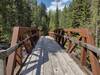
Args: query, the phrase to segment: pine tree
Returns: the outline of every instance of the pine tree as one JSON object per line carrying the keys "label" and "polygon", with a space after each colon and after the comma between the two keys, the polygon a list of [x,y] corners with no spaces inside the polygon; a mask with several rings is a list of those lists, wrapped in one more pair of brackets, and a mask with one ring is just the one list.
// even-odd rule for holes
{"label": "pine tree", "polygon": [[90,19],[91,15],[90,10],[90,3],[89,2],[91,1],[87,0],[89,1],[85,0],[74,0],[72,4],[72,9],[71,7],[72,11],[72,20],[73,18],[72,23],[72,27],[85,27],[85,24],[88,23],[87,25],[91,24],[90,23]]}
{"label": "pine tree", "polygon": [[71,17],[70,12],[66,6],[65,4],[65,6],[62,12],[61,11],[62,15],[61,13],[61,19],[60,17],[61,21],[60,19],[62,27],[63,28],[70,28],[71,26],[71,22],[70,24],[71,20]]}
{"label": "pine tree", "polygon": [[100,0],[92,0],[91,7],[92,16],[91,21],[91,26],[92,24],[91,28],[93,31],[95,39],[96,46],[99,46],[99,41],[100,43],[99,36],[100,38],[99,34],[100,26],[100,21],[99,23],[100,19]]}
{"label": "pine tree", "polygon": [[[43,31],[44,34],[47,34],[49,29],[49,18],[46,11],[46,7],[44,3],[42,3],[39,5],[36,4],[33,9],[33,26],[37,27],[38,28]],[[34,12],[34,10],[35,10],[35,11]]]}
{"label": "pine tree", "polygon": [[59,28],[59,13],[58,4],[57,6],[55,16],[55,28]]}
{"label": "pine tree", "polygon": [[55,29],[55,22],[54,24],[55,16],[55,12],[50,10],[49,13],[50,22],[49,23],[49,28],[51,31]]}
{"label": "pine tree", "polygon": [[40,16],[41,22],[40,23],[42,27],[42,29],[45,35],[48,33],[49,27],[49,18],[46,12],[46,7],[44,3],[41,3]]}
{"label": "pine tree", "polygon": [[16,25],[25,26],[30,26],[32,21],[31,18],[31,10],[28,2],[24,0],[0,0],[0,24],[3,30],[3,36],[4,34],[5,38],[9,39],[10,38],[6,38],[10,36],[12,27]]}
{"label": "pine tree", "polygon": [[31,18],[32,20],[31,16],[32,12],[31,7],[29,1],[21,0],[16,0],[16,4],[17,18],[17,25],[26,26],[31,26],[32,21]]}
{"label": "pine tree", "polygon": [[[8,2],[5,0],[1,0],[0,3],[0,8],[1,12],[0,10],[1,21],[0,21],[3,26],[2,26],[5,31],[7,27],[7,14],[8,10],[7,7],[8,3],[7,5]],[[5,12],[5,10],[6,10],[6,11]]]}

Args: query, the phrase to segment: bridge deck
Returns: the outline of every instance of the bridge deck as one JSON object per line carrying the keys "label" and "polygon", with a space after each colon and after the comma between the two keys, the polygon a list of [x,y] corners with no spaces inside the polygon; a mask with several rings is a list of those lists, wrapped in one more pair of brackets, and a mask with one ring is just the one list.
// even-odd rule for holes
{"label": "bridge deck", "polygon": [[48,36],[42,36],[39,40],[35,48],[32,53],[28,58],[28,59],[25,64],[20,74],[21,75],[85,75],[85,74],[80,68],[68,54],[50,37]]}

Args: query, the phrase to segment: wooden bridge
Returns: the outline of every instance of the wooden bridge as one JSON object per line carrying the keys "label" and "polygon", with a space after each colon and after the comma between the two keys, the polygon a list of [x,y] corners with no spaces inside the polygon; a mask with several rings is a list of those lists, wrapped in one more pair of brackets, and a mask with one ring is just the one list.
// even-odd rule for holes
{"label": "wooden bridge", "polygon": [[48,36],[41,36],[40,32],[39,30],[35,28],[21,27],[14,27],[12,36],[11,47],[5,50],[1,50],[0,53],[0,75],[100,75],[100,60],[100,51],[99,49],[95,47],[94,39],[91,33],[88,29],[57,29],[53,31],[55,32],[50,32],[49,31]]}

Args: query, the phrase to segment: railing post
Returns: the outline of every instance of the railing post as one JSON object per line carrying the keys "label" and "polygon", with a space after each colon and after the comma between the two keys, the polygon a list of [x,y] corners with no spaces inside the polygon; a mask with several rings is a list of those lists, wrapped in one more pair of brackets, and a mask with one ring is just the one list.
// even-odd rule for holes
{"label": "railing post", "polygon": [[63,29],[62,28],[62,33],[61,34],[63,37],[61,37],[61,45],[64,49],[64,33],[65,34]]}
{"label": "railing post", "polygon": [[16,51],[15,53],[16,57],[15,56],[16,60],[16,66],[19,65],[23,64],[22,63],[22,47],[19,47]]}
{"label": "railing post", "polygon": [[54,30],[54,38],[56,42],[57,40],[57,35],[56,37],[57,30]]}
{"label": "railing post", "polygon": [[29,54],[31,54],[32,50],[32,46],[30,41],[29,40],[26,42],[24,42],[24,45],[26,49],[26,52]]}
{"label": "railing post", "polygon": [[62,45],[60,44],[61,40],[61,36],[60,37],[59,35],[62,35],[61,34],[61,29],[58,29],[59,33],[60,34],[57,36],[59,37],[58,40],[59,45]]}
{"label": "railing post", "polygon": [[58,28],[58,32],[59,35],[58,35],[57,36],[58,40],[57,38],[57,41],[60,45],[60,38],[62,37],[59,36],[60,34],[61,32],[60,28],[59,30]]}
{"label": "railing post", "polygon": [[[72,53],[73,50],[74,52],[74,50],[77,45],[78,44],[72,44],[71,42],[71,46],[69,50],[68,49],[68,53]],[[82,37],[80,35],[78,39],[80,41]]]}
{"label": "railing post", "polygon": [[[81,63],[82,65],[86,65],[86,57],[87,49],[83,47],[82,46],[81,58]],[[82,37],[82,41],[86,43],[86,38],[84,37]]]}
{"label": "railing post", "polygon": [[[92,69],[93,75],[100,75],[100,66],[99,61],[98,61],[96,56],[95,53],[94,53],[91,51],[89,52],[90,56],[91,67]],[[95,44],[94,40],[89,31],[88,32],[87,39],[87,43],[92,45],[96,45]]]}
{"label": "railing post", "polygon": [[[12,75],[14,71],[15,59],[15,52],[14,52],[10,55],[9,55],[7,63],[6,71],[6,75]],[[14,27],[13,32],[12,40],[11,43],[11,47],[13,47],[17,42],[19,34],[19,29],[21,28],[18,27]]]}
{"label": "railing post", "polygon": [[[72,46],[72,43],[69,39],[68,44],[68,48],[67,53],[69,51]],[[70,39],[71,35],[71,32],[68,32],[68,36]]]}

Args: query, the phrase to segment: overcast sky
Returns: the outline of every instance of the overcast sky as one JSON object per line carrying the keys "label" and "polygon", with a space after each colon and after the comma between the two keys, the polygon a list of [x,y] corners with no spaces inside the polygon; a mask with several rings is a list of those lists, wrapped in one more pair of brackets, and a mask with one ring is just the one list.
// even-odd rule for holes
{"label": "overcast sky", "polygon": [[[56,0],[38,0],[38,4],[40,4],[42,2],[46,5],[47,9],[47,11],[51,10],[55,11],[53,10],[56,10],[57,3]],[[64,10],[63,9],[65,5],[69,5],[71,1],[72,0],[60,0],[58,3],[58,7],[60,10]]]}

